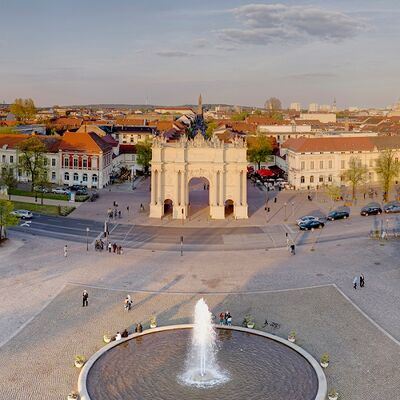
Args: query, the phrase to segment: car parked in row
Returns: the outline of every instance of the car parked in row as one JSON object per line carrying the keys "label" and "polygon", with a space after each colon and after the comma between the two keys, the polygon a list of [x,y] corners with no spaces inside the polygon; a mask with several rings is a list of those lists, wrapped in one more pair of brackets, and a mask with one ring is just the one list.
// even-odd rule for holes
{"label": "car parked in row", "polygon": [[315,229],[323,228],[325,224],[322,221],[313,219],[315,220],[308,220],[300,224],[299,225],[300,230],[311,230],[311,231]]}
{"label": "car parked in row", "polygon": [[392,202],[384,205],[383,210],[386,213],[400,213],[400,202]]}
{"label": "car parked in row", "polygon": [[370,203],[362,208],[360,214],[361,216],[378,215],[382,213],[382,209],[380,205],[377,203]]}
{"label": "car parked in row", "polygon": [[348,211],[347,210],[337,209],[338,210],[334,210],[328,213],[327,218],[327,220],[332,221],[340,219],[345,219],[349,218],[350,215]]}
{"label": "car parked in row", "polygon": [[70,191],[66,188],[61,187],[57,187],[57,188],[52,189],[52,193],[57,194],[68,194]]}
{"label": "car parked in row", "polygon": [[18,209],[11,212],[11,215],[13,215],[24,220],[32,219],[33,217],[33,215],[31,211],[22,209]]}

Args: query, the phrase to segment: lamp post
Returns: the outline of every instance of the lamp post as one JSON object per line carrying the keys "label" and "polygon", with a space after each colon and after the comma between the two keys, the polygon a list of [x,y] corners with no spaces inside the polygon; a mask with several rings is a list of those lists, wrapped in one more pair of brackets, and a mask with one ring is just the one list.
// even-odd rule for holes
{"label": "lamp post", "polygon": [[180,241],[180,255],[183,256],[183,236],[181,236]]}
{"label": "lamp post", "polygon": [[285,201],[284,206],[284,208],[285,218],[284,218],[286,222],[287,218],[287,204]]}
{"label": "lamp post", "polygon": [[294,216],[294,202],[291,203],[292,207],[292,216]]}
{"label": "lamp post", "polygon": [[89,242],[88,237],[90,229],[88,226],[86,229],[86,241],[87,247],[86,249],[88,252],[89,248]]}

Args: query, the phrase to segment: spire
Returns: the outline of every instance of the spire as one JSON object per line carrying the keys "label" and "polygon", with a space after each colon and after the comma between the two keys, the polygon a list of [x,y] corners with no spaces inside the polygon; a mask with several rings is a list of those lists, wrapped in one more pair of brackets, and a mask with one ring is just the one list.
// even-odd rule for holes
{"label": "spire", "polygon": [[202,115],[203,113],[202,98],[201,94],[200,93],[198,100],[198,106],[197,113],[198,115]]}

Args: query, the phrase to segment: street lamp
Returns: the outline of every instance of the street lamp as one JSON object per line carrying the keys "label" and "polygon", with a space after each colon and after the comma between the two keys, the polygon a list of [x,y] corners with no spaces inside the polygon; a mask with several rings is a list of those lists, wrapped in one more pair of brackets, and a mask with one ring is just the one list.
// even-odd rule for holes
{"label": "street lamp", "polygon": [[292,216],[294,216],[294,202],[291,203],[292,207]]}
{"label": "street lamp", "polygon": [[284,206],[284,208],[285,218],[284,218],[286,222],[287,218],[287,204],[285,201]]}
{"label": "street lamp", "polygon": [[87,249],[86,249],[88,252],[89,248],[89,242],[88,237],[90,229],[88,226],[86,229],[86,239]]}
{"label": "street lamp", "polygon": [[180,241],[180,255],[183,256],[183,236],[181,236]]}

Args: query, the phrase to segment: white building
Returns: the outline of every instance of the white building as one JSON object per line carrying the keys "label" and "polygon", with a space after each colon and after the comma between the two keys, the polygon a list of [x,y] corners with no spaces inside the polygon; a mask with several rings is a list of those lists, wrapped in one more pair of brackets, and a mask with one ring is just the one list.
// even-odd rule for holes
{"label": "white building", "polygon": [[292,110],[299,112],[301,111],[301,104],[297,102],[293,102],[295,103],[291,103],[289,109]]}
{"label": "white building", "polygon": [[319,105],[316,103],[311,103],[310,102],[308,111],[311,112],[318,112],[319,110]]}
{"label": "white building", "polygon": [[308,137],[312,137],[316,134],[312,130],[311,125],[297,125],[293,123],[289,125],[258,125],[257,131],[275,139],[278,145],[280,145],[290,138]]}
{"label": "white building", "polygon": [[310,112],[308,113],[301,113],[299,119],[302,120],[317,120],[321,122],[322,123],[336,123],[336,114],[334,113],[324,113]]}

